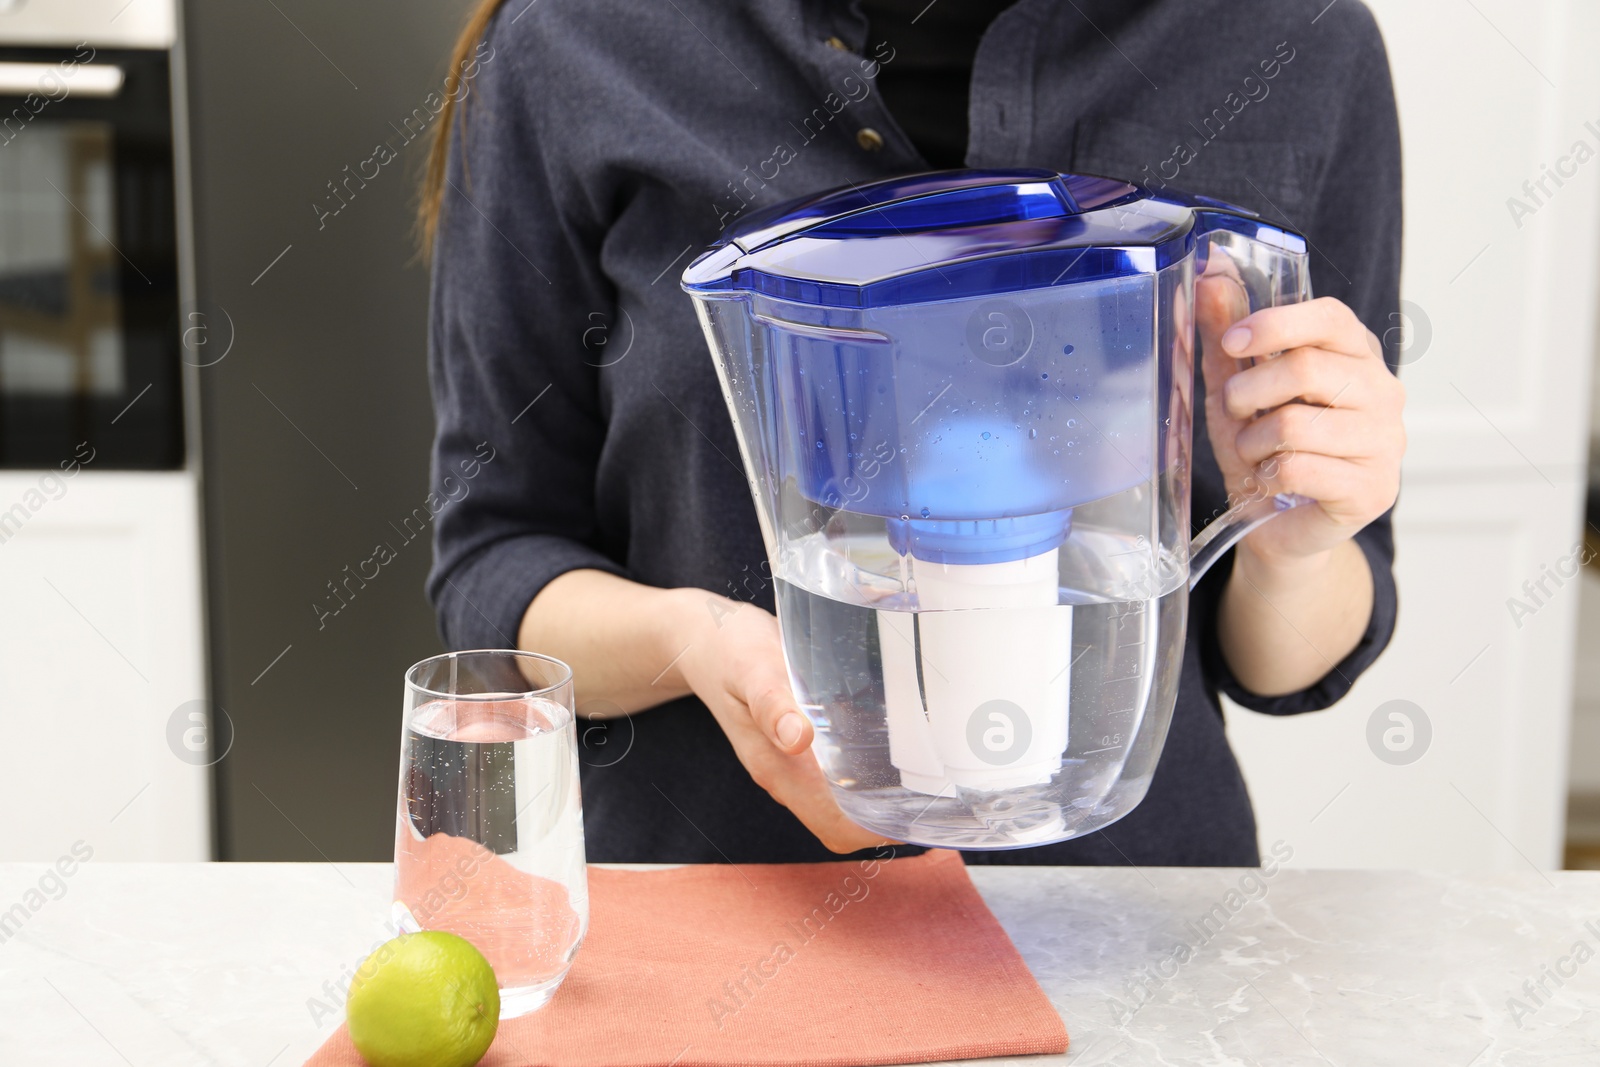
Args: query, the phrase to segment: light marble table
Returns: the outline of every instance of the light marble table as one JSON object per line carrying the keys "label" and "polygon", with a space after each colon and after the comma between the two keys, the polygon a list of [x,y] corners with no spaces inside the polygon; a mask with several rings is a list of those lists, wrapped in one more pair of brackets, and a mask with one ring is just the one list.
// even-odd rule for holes
{"label": "light marble table", "polygon": [[[1279,870],[1273,875],[1221,869],[988,868],[973,868],[973,879],[1066,1021],[1073,1043],[1067,1056],[1008,1061],[1025,1064],[1471,1067],[1600,1064],[1600,928],[1600,871],[1460,877],[1416,873]],[[383,937],[391,868],[380,864],[118,864],[90,861],[58,883],[43,865],[0,864],[0,909],[22,904],[0,936],[0,1065],[287,1067],[300,1064],[338,1024],[344,985],[357,962]]]}

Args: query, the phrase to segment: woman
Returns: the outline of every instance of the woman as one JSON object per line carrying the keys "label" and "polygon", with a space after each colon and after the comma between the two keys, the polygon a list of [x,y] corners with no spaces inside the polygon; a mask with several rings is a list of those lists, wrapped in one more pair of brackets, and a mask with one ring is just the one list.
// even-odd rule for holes
{"label": "woman", "polygon": [[[1053,846],[968,856],[973,862],[1254,865],[1259,859],[1249,798],[1224,734],[1218,692],[1273,715],[1333,704],[1388,643],[1396,613],[1389,511],[1397,493],[1403,396],[1379,346],[1398,303],[1400,148],[1386,56],[1371,15],[1355,0],[1327,7],[1233,0],[1021,0],[1015,4],[866,0],[675,0],[669,3],[485,0],[457,48],[459,110],[443,118],[424,200],[423,229],[433,241],[431,371],[437,414],[434,484],[492,448],[469,496],[439,516],[430,594],[451,647],[523,646],[572,663],[583,715],[611,717],[585,731],[582,783],[591,860],[690,862],[809,861],[878,843],[834,805],[809,748],[813,731],[789,693],[756,519],[711,361],[678,276],[690,259],[745,211],[823,189],[942,166],[1045,167],[1165,183],[1248,206],[1308,234],[1318,301],[1243,317],[1239,291],[1227,278],[1204,278],[1197,296],[1203,357],[1195,437],[1194,518],[1204,520],[1253,475],[1319,500],[1256,531],[1195,590],[1172,731],[1145,801],[1109,830]],[[1282,350],[1283,358],[1253,366],[1248,357]]]}

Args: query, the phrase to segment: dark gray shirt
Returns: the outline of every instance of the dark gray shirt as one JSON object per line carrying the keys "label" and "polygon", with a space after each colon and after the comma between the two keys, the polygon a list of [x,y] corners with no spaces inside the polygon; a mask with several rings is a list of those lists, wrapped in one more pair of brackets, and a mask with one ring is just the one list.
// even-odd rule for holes
{"label": "dark gray shirt", "polygon": [[[451,165],[432,288],[431,373],[437,413],[434,487],[454,498],[444,480],[493,447],[463,498],[439,515],[429,593],[451,647],[512,647],[523,610],[549,580],[573,568],[597,568],[661,587],[692,586],[773,608],[761,538],[712,362],[678,277],[690,259],[743,212],[824,189],[928,168],[873,89],[875,75],[896,59],[892,40],[867,50],[867,25],[850,4],[825,0],[687,0],[645,5],[621,0],[510,0],[493,23]],[[1345,300],[1394,352],[1401,223],[1398,129],[1385,50],[1371,14],[1361,4],[1257,0],[1021,0],[996,18],[980,42],[971,75],[969,166],[1051,167],[1174,186],[1244,204],[1309,236],[1315,291]],[[1222,726],[1219,691],[1256,710],[1280,715],[1323,708],[1340,698],[1389,641],[1396,613],[1388,516],[1358,535],[1376,580],[1376,609],[1358,649],[1306,691],[1266,700],[1242,690],[1227,671],[1214,635],[1217,604],[1232,558],[1215,568],[1193,595],[1177,708],[1147,799],[1119,824],[1077,841],[968,859],[1010,863],[1254,864],[1258,857],[1253,810]],[[582,778],[590,859],[686,862],[811,860],[830,856],[798,822],[749,780],[708,711],[692,697],[583,731]],[[1224,508],[1224,493],[1197,398],[1193,513],[1197,526]]]}

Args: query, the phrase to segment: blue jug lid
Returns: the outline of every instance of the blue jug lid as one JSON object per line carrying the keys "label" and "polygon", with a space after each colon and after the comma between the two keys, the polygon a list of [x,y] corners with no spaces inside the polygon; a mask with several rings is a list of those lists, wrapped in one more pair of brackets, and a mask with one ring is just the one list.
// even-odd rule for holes
{"label": "blue jug lid", "polygon": [[1090,279],[1154,273],[1194,251],[1196,211],[1207,214],[1207,227],[1232,229],[1293,252],[1305,251],[1304,239],[1261,221],[1252,211],[1205,197],[1149,189],[1117,179],[1034,169],[944,171],[903,176],[831,191],[750,214],[736,222],[684,272],[682,287],[698,295],[744,291],[820,306],[865,308],[984,296]]}

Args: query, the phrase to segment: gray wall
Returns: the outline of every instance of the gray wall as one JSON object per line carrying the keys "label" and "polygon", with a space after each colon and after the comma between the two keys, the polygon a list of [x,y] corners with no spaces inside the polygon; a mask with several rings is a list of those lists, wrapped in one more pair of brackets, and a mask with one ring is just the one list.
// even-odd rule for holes
{"label": "gray wall", "polygon": [[[218,352],[231,318],[233,345],[223,360],[200,371],[214,698],[235,725],[234,747],[217,766],[218,856],[238,860],[379,860],[391,856],[403,669],[439,648],[422,588],[430,551],[426,538],[405,543],[391,526],[424,502],[432,425],[425,370],[426,269],[416,261],[409,222],[427,139],[406,143],[395,127],[442,84],[449,49],[466,11],[464,0],[313,3],[308,0],[188,0],[186,17],[199,305],[209,332],[207,354]],[[326,583],[344,580],[383,541],[398,554],[337,613],[319,620],[314,604],[337,607]],[[356,171],[384,140],[399,151],[337,214],[320,219],[313,205],[338,206],[326,184]]]}

